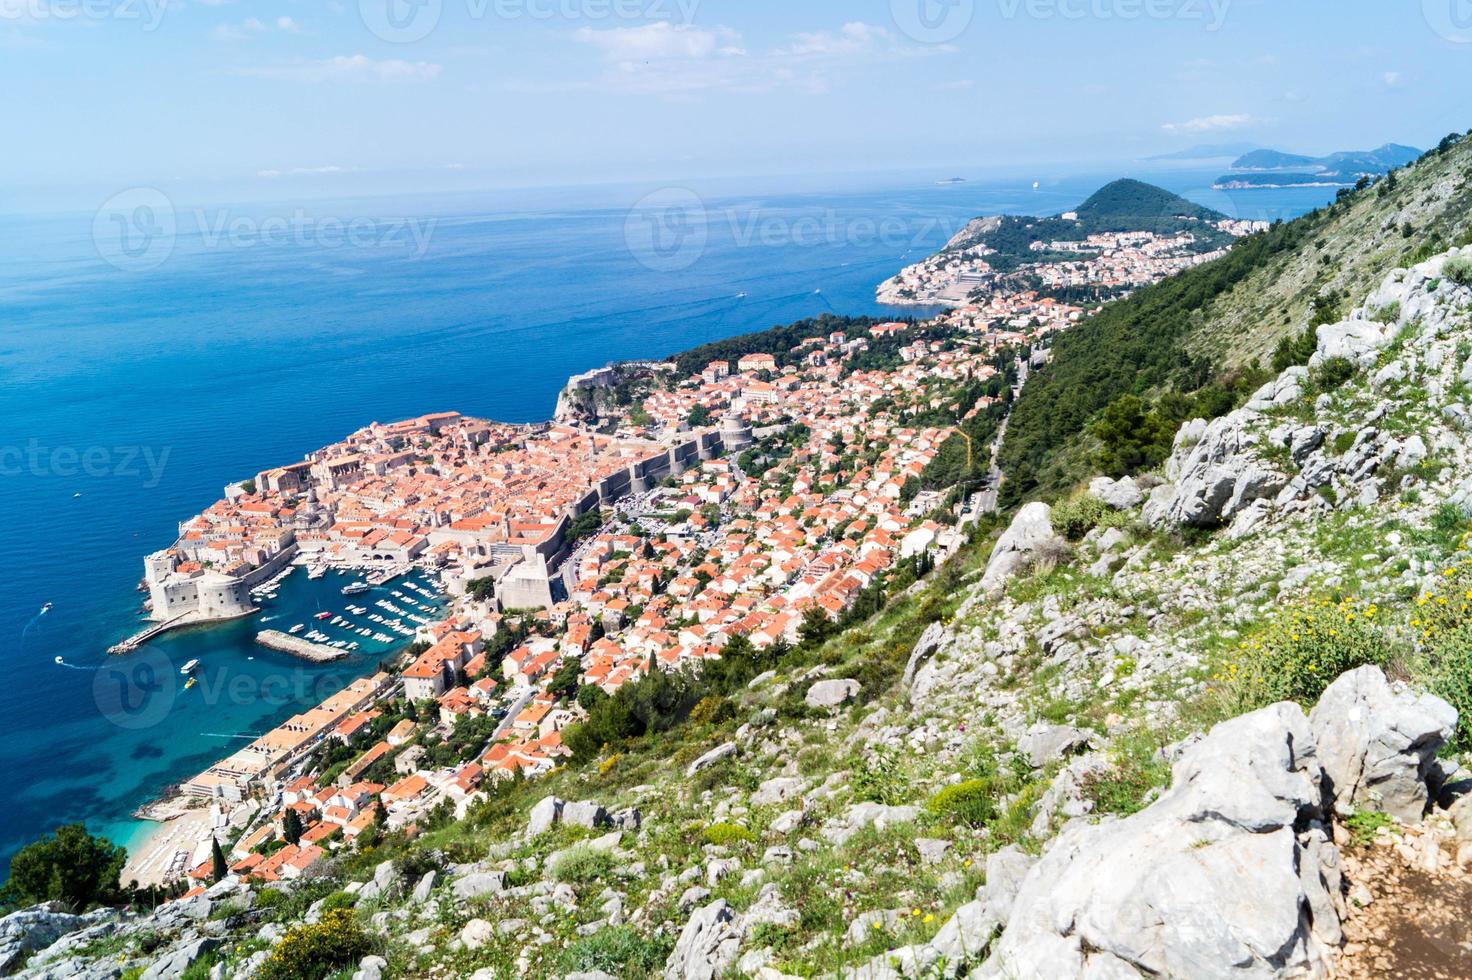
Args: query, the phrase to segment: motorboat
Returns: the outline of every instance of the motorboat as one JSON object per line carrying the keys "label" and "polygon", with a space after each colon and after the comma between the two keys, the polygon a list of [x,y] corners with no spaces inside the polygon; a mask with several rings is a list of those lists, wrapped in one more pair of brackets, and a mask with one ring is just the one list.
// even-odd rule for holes
{"label": "motorboat", "polygon": [[199,666],[199,659],[191,659],[180,668],[180,673],[183,675],[189,675]]}

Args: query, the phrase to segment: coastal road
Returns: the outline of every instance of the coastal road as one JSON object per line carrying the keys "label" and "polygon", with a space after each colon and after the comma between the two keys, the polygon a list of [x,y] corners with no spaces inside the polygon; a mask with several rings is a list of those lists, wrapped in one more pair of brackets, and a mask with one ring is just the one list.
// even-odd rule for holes
{"label": "coastal road", "polygon": [[537,688],[529,688],[513,705],[496,728],[490,741],[493,743],[501,738],[511,726],[517,716],[537,693]]}

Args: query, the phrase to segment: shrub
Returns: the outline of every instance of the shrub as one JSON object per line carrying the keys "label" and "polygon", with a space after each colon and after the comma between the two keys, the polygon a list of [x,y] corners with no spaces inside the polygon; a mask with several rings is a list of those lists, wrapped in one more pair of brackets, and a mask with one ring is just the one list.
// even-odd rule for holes
{"label": "shrub", "polygon": [[1472,256],[1460,255],[1449,258],[1442,269],[1444,277],[1462,286],[1472,286]]}
{"label": "shrub", "polygon": [[1378,607],[1348,598],[1335,602],[1325,600],[1286,608],[1259,634],[1241,643],[1236,658],[1226,663],[1213,678],[1224,684],[1237,714],[1288,699],[1311,706],[1329,684],[1344,672],[1369,664],[1384,665],[1390,658],[1389,642],[1376,620]]}
{"label": "shrub", "polygon": [[725,845],[748,842],[755,839],[755,835],[745,827],[730,823],[718,823],[704,828],[703,835],[707,842],[714,845]]}
{"label": "shrub", "polygon": [[1444,570],[1436,586],[1417,597],[1415,610],[1409,622],[1420,654],[1417,667],[1431,689],[1459,711],[1458,727],[1453,739],[1453,746],[1464,751],[1472,747],[1472,560],[1465,560]]}
{"label": "shrub", "polygon": [[855,794],[859,799],[890,805],[895,805],[904,802],[908,796],[906,782],[901,772],[898,753],[891,748],[876,746],[869,750],[852,769],[851,781]]}
{"label": "shrub", "polygon": [[1389,303],[1385,306],[1378,309],[1373,313],[1372,318],[1374,321],[1382,324],[1391,324],[1399,321],[1401,310],[1401,304],[1397,301]]}
{"label": "shrub", "polygon": [[642,937],[633,927],[618,926],[605,929],[577,941],[565,949],[561,957],[559,975],[600,971],[614,976],[636,978],[658,975],[673,947],[673,937],[665,935],[648,938]]}
{"label": "shrub", "polygon": [[933,795],[926,805],[927,811],[934,816],[948,822],[974,827],[984,826],[995,818],[996,812],[993,789],[988,779],[972,779],[943,788]]}
{"label": "shrub", "polygon": [[714,695],[709,695],[697,702],[690,714],[690,720],[692,724],[699,725],[717,723],[731,719],[735,714],[735,708],[728,699]]}
{"label": "shrub", "polygon": [[1330,391],[1338,388],[1352,378],[1356,370],[1353,362],[1344,357],[1334,357],[1325,360],[1310,370],[1310,380],[1320,391]]}
{"label": "shrub", "polygon": [[373,950],[373,942],[360,926],[350,910],[335,909],[324,914],[318,923],[294,927],[287,932],[255,975],[260,980],[318,980],[340,968],[354,964]]}
{"label": "shrub", "polygon": [[1166,785],[1170,777],[1170,765],[1155,753],[1157,746],[1147,738],[1133,737],[1118,740],[1110,758],[1111,768],[1100,773],[1088,772],[1081,779],[1083,797],[1094,801],[1094,813],[1127,816],[1142,810],[1153,790]]}
{"label": "shrub", "polygon": [[582,884],[599,879],[608,873],[613,867],[614,859],[609,853],[584,845],[571,848],[558,857],[553,866],[552,871],[555,880],[573,884]]}
{"label": "shrub", "polygon": [[1099,498],[1086,492],[1057,506],[1052,510],[1051,523],[1055,530],[1071,541],[1079,540],[1096,527],[1119,523],[1117,513]]}

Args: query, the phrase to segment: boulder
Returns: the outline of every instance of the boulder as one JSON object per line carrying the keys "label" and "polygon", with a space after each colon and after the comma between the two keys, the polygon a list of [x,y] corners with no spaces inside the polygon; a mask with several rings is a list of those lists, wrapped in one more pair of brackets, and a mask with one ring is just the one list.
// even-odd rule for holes
{"label": "boulder", "polygon": [[861,686],[857,681],[849,679],[833,679],[819,681],[813,684],[806,693],[805,702],[810,708],[834,708],[850,701],[857,697]]}
{"label": "boulder", "polygon": [[1017,750],[1025,756],[1033,768],[1042,768],[1089,746],[1093,735],[1089,731],[1068,725],[1051,725],[1040,723],[1028,729],[1017,741]]}
{"label": "boulder", "polygon": [[1001,594],[1008,580],[1029,566],[1038,552],[1050,547],[1065,547],[1062,538],[1055,534],[1051,524],[1051,508],[1043,502],[1034,502],[1026,505],[1019,510],[1008,529],[997,541],[980,584],[982,591],[993,597]]}
{"label": "boulder", "polygon": [[1406,823],[1420,821],[1430,802],[1428,779],[1437,753],[1456,729],[1457,711],[1439,697],[1394,690],[1378,667],[1364,666],[1341,676],[1326,689],[1309,717],[1336,811],[1344,816],[1360,808],[1387,813]]}
{"label": "boulder", "polygon": [[487,895],[498,895],[504,893],[506,889],[507,876],[505,872],[481,872],[469,874],[454,881],[451,887],[452,894],[458,899],[464,900]]}
{"label": "boulder", "polygon": [[27,955],[48,947],[63,936],[96,924],[101,920],[95,916],[73,915],[63,911],[64,907],[61,902],[48,902],[39,905],[19,910],[0,919],[0,976],[7,976]]}
{"label": "boulder", "polygon": [[427,901],[437,879],[437,872],[431,869],[421,877],[413,890],[411,897],[412,903],[421,904]]}
{"label": "boulder", "polygon": [[176,980],[200,958],[221,945],[219,940],[208,937],[201,937],[177,946],[168,953],[153,962],[143,973],[140,980]]}
{"label": "boulder", "polygon": [[357,894],[360,901],[368,901],[383,897],[389,897],[396,888],[398,883],[398,875],[392,861],[385,861],[376,866],[373,878],[364,884]]}
{"label": "boulder", "polygon": [[772,805],[800,797],[805,782],[799,777],[776,777],[762,782],[749,798],[752,806]]}
{"label": "boulder", "polygon": [[1106,477],[1098,477],[1090,482],[1089,492],[1114,510],[1128,510],[1138,506],[1144,501],[1144,494],[1132,477],[1126,476],[1116,481]]}
{"label": "boulder", "polygon": [[1324,817],[1323,774],[1315,755],[1313,730],[1301,709],[1285,702],[1224,723],[1183,751],[1173,770],[1173,785],[1152,806],[1123,820],[1071,824],[1025,877],[1005,926],[979,976],[1247,978],[1326,975],[1332,949],[1341,941],[1338,854],[1316,822]]}
{"label": "boulder", "polygon": [[489,921],[478,918],[473,918],[464,925],[459,934],[460,941],[470,950],[478,949],[495,936],[495,928]]}
{"label": "boulder", "polygon": [[687,777],[693,776],[723,760],[737,754],[738,746],[731,741],[718,746],[701,755],[687,767]]}
{"label": "boulder", "polygon": [[682,931],[664,969],[665,980],[714,980],[725,975],[737,959],[745,932],[743,922],[725,900],[717,900],[693,913]]}
{"label": "boulder", "polygon": [[563,801],[554,796],[550,796],[543,799],[532,808],[528,818],[527,837],[535,837],[550,830],[557,822],[561,815],[563,807]]}
{"label": "boulder", "polygon": [[561,814],[561,821],[566,824],[592,829],[602,827],[610,823],[607,811],[602,805],[592,801],[564,802]]}
{"label": "boulder", "polygon": [[939,621],[928,625],[919,638],[911,652],[902,679],[902,685],[908,688],[911,684],[916,671],[922,663],[938,649],[945,634],[945,628]]}

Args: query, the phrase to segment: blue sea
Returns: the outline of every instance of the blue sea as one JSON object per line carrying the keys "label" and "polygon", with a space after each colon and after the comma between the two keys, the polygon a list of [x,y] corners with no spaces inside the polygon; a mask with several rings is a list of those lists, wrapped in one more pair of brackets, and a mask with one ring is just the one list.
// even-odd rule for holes
{"label": "blue sea", "polygon": [[[661,357],[699,343],[823,313],[897,315],[873,302],[877,283],[939,247],[972,216],[1002,213],[1051,214],[1075,206],[1115,173],[938,183],[935,175],[707,184],[674,189],[618,187],[284,203],[204,204],[127,194],[103,212],[0,217],[0,628],[6,682],[0,690],[0,766],[9,786],[0,815],[0,864],[24,843],[64,822],[80,820],[124,843],[141,832],[131,810],[378,664],[379,644],[337,665],[310,666],[257,647],[252,636],[346,606],[336,576],[311,582],[298,570],[255,619],[167,636],[123,661],[104,650],[139,627],[141,558],[173,541],[179,522],[217,499],[226,484],[303,455],[367,423],[450,409],[512,422],[547,418],[566,377],[616,359]],[[1239,217],[1290,217],[1327,201],[1329,190],[1213,193],[1208,172],[1133,173]],[[177,668],[193,658],[201,661],[198,685],[186,691]]]}

